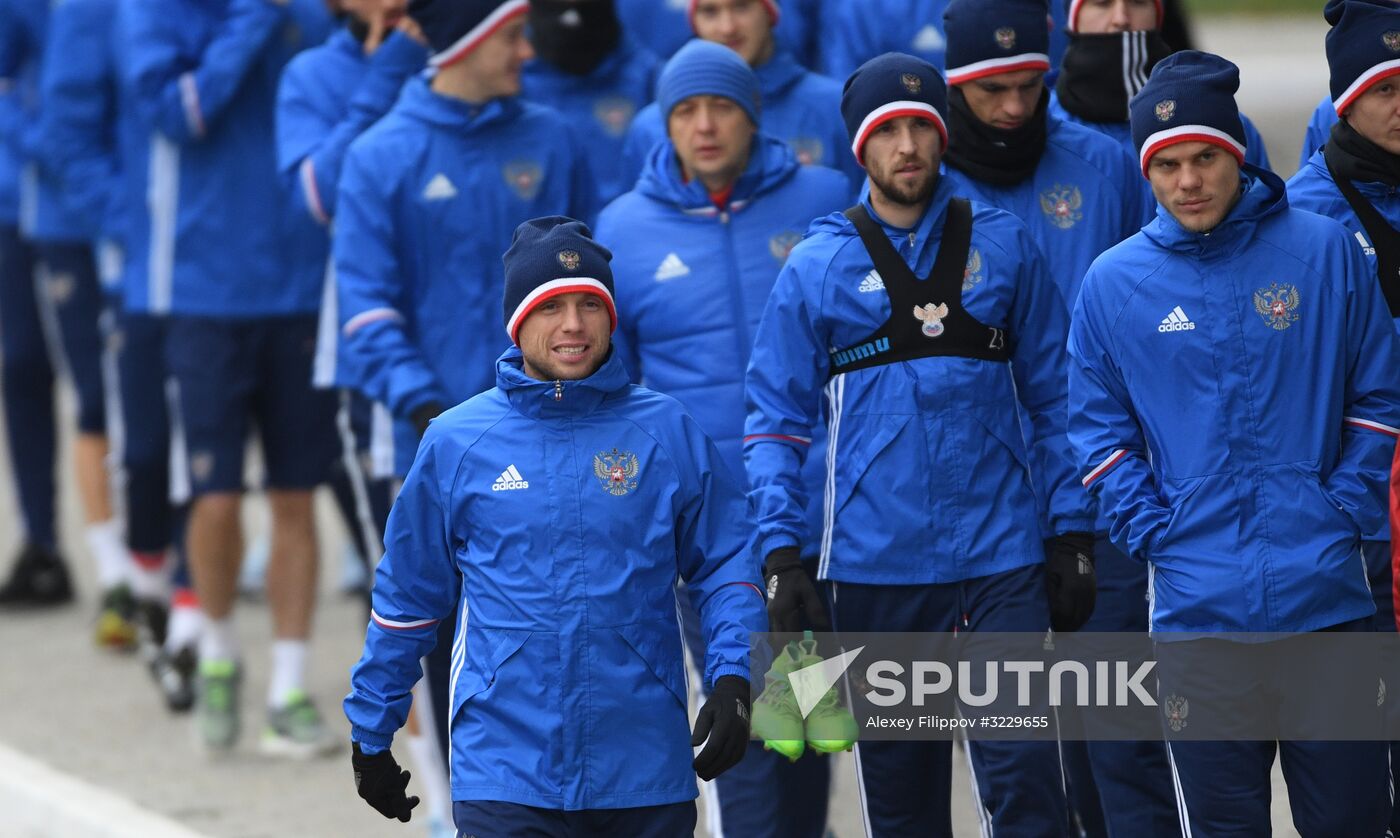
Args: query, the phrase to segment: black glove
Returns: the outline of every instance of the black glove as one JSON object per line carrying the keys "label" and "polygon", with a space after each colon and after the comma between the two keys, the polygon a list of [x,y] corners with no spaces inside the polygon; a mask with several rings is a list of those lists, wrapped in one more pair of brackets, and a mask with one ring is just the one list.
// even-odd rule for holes
{"label": "black glove", "polygon": [[767,597],[767,608],[771,632],[802,632],[802,618],[804,615],[812,630],[820,632],[830,631],[830,622],[814,584],[801,565],[799,550],[793,546],[773,550],[766,558],[764,569]]}
{"label": "black glove", "polygon": [[410,420],[413,424],[420,438],[425,434],[431,420],[442,413],[445,409],[441,403],[434,401],[429,401],[413,409],[410,413]]}
{"label": "black glove", "polygon": [[728,675],[720,677],[697,716],[691,744],[693,748],[704,742],[705,746],[693,760],[693,768],[701,779],[709,781],[736,765],[742,758],[748,746],[750,731],[750,686],[747,680],[738,676]]}
{"label": "black glove", "polygon": [[406,796],[405,791],[411,775],[408,771],[401,769],[388,749],[374,754],[362,753],[359,742],[352,745],[352,763],[357,790],[360,797],[387,818],[396,818],[402,822],[411,821],[411,811],[419,802],[418,796]]}
{"label": "black glove", "polygon": [[1096,576],[1093,561],[1094,536],[1090,533],[1070,532],[1050,538],[1045,542],[1046,560],[1046,583],[1051,615],[1051,627],[1058,632],[1073,632],[1082,627],[1092,615],[1096,599]]}

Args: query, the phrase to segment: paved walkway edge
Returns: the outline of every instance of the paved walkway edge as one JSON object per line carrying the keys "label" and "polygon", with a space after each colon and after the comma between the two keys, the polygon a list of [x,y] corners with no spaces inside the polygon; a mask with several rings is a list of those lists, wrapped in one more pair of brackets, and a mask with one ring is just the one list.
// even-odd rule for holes
{"label": "paved walkway edge", "polygon": [[6,812],[4,820],[11,826],[22,829],[21,835],[84,836],[91,838],[205,838],[201,834],[140,806],[110,791],[70,776],[0,743],[0,811]]}

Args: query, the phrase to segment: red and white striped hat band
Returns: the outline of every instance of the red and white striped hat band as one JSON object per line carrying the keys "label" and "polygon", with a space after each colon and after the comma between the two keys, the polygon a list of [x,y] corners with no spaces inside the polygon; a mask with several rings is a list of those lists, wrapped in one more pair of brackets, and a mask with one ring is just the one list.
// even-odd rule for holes
{"label": "red and white striped hat band", "polygon": [[1186,142],[1205,142],[1219,146],[1232,154],[1241,165],[1244,163],[1246,150],[1243,144],[1225,132],[1205,125],[1184,125],[1154,133],[1147,138],[1140,153],[1140,162],[1144,176],[1147,176],[1149,160],[1157,153],[1168,146]]}
{"label": "red and white striped hat band", "polygon": [[[776,0],[760,0],[770,15],[773,25],[776,26],[780,18],[780,10]],[[695,18],[696,8],[700,0],[688,0],[687,5],[687,20],[693,31]]]}
{"label": "red and white striped hat band", "polygon": [[[1066,27],[1067,31],[1073,33],[1078,32],[1078,15],[1085,0],[1072,0],[1067,13],[1067,23]],[[1156,8],[1156,29],[1162,28],[1164,14],[1162,0],[1154,0],[1154,4]]]}
{"label": "red and white striped hat band", "polygon": [[550,280],[537,287],[519,303],[507,323],[507,331],[513,343],[518,343],[517,337],[520,327],[527,316],[537,307],[548,299],[566,294],[580,292],[594,294],[603,300],[609,312],[612,330],[616,330],[617,322],[616,310],[612,295],[604,284],[595,278],[585,277],[564,277]]}
{"label": "red and white striped hat band", "polygon": [[450,46],[429,58],[429,65],[438,68],[447,67],[465,58],[469,53],[511,20],[527,13],[529,9],[529,0],[506,0],[489,15]]}
{"label": "red and white striped hat band", "polygon": [[881,124],[901,117],[914,116],[930,119],[938,130],[945,149],[948,142],[948,134],[944,120],[937,110],[928,103],[909,100],[901,100],[888,103],[870,112],[861,123],[851,147],[853,153],[859,164],[864,165],[862,155],[863,145],[873,131]]}
{"label": "red and white striped hat band", "polygon": [[993,75],[1024,70],[1036,70],[1048,73],[1050,66],[1049,55],[1042,53],[1025,53],[1018,55],[984,60],[948,70],[946,76],[948,85],[956,85]]}
{"label": "red and white striped hat band", "polygon": [[1339,117],[1363,94],[1373,85],[1386,78],[1400,74],[1400,58],[1375,65],[1360,76],[1334,103],[1334,107]]}

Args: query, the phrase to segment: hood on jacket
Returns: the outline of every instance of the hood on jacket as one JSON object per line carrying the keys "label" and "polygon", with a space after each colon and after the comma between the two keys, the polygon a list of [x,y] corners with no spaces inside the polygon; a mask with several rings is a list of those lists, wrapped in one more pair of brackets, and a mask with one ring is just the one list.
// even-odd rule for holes
{"label": "hood on jacket", "polygon": [[[956,187],[949,178],[941,174],[925,214],[912,230],[915,234],[914,252],[919,252],[928,244],[935,231],[941,231],[948,201],[955,196]],[[852,222],[840,211],[815,219],[805,234],[809,237],[818,231],[833,235],[858,238],[859,234]],[[874,209],[870,199],[870,186],[868,178],[860,191],[859,202],[869,214],[885,231],[892,241],[898,242],[911,232],[910,228],[900,228],[886,222]]]}
{"label": "hood on jacket", "polygon": [[630,377],[617,353],[611,349],[601,366],[591,375],[583,379],[559,381],[541,381],[528,376],[523,369],[523,356],[518,347],[511,346],[496,361],[496,383],[518,411],[530,416],[576,414],[590,412],[609,395],[630,385]]}
{"label": "hood on jacket", "polygon": [[477,130],[512,119],[522,111],[522,104],[518,96],[491,99],[483,104],[477,105],[435,93],[430,86],[431,78],[427,76],[415,76],[405,84],[397,108],[402,113],[430,124],[470,131]]}
{"label": "hood on jacket", "polygon": [[[649,155],[636,189],[648,197],[687,210],[713,208],[713,203],[704,185],[698,181],[685,182],[670,139],[656,145]],[[792,150],[783,142],[759,132],[754,136],[747,167],[736,182],[730,197],[731,203],[745,202],[778,188],[795,174],[801,166]]]}
{"label": "hood on jacket", "polygon": [[1270,216],[1288,209],[1288,202],[1284,181],[1272,172],[1246,163],[1241,168],[1241,180],[1243,195],[1219,225],[1208,233],[1198,233],[1186,230],[1165,207],[1158,205],[1156,218],[1143,228],[1143,233],[1160,246],[1169,250],[1180,251],[1227,247],[1249,239],[1260,222]]}
{"label": "hood on jacket", "polygon": [[782,97],[806,76],[807,70],[798,62],[790,51],[778,48],[767,62],[752,69],[758,79],[762,100],[766,103]]}

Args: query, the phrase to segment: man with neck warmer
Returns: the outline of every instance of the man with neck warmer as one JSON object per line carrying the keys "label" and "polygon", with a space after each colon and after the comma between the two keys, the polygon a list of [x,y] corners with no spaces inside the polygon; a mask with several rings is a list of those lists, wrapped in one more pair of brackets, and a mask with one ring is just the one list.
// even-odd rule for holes
{"label": "man with neck warmer", "polygon": [[[1174,50],[1162,36],[1163,9],[1161,0],[1064,0],[1067,6],[1066,29],[1069,41],[1062,59],[1049,111],[1055,116],[1093,128],[1118,140],[1131,155],[1136,156],[1128,120],[1128,102],[1145,84],[1154,66]],[[1247,163],[1263,168],[1271,168],[1262,138],[1248,117],[1240,115],[1247,141]]]}
{"label": "man with neck warmer", "polygon": [[[1334,122],[1324,149],[1315,152],[1286,185],[1292,205],[1335,219],[1352,233],[1354,246],[1363,254],[1384,295],[1389,314],[1400,328],[1400,63],[1400,6],[1381,0],[1331,0],[1323,12],[1332,26],[1326,39]],[[1377,611],[1374,624],[1377,631],[1394,632],[1397,624],[1391,534],[1397,511],[1395,490],[1391,490],[1391,516],[1364,534],[1363,553]],[[1400,760],[1400,747],[1392,746],[1392,766]],[[1400,834],[1400,823],[1392,815],[1392,828]]]}
{"label": "man with neck warmer", "polygon": [[[839,113],[840,87],[834,80],[805,70],[786,47],[775,38],[775,30],[785,11],[779,7],[778,0],[689,0],[688,16],[695,35],[704,40],[720,43],[736,51],[757,75],[762,96],[761,111],[772,135],[790,145],[801,163],[823,165],[843,171],[850,177],[852,195],[858,190],[863,175],[844,152],[845,140]],[[624,181],[634,183],[654,147],[666,139],[666,125],[658,108],[653,104],[640,112],[629,130],[624,147]]]}
{"label": "man with neck warmer", "polygon": [[597,206],[602,206],[630,188],[633,182],[622,177],[622,155],[624,139],[636,113],[651,101],[655,76],[659,68],[659,60],[622,29],[617,17],[614,0],[531,0],[528,32],[537,57],[525,65],[522,82],[524,98],[555,108],[575,125],[583,139],[597,187]]}
{"label": "man with neck warmer", "polygon": [[[943,23],[948,36],[949,148],[944,158],[945,176],[956,185],[958,193],[1014,214],[1025,223],[1047,263],[1067,311],[1077,298],[1081,279],[1097,255],[1136,232],[1155,206],[1132,157],[1112,139],[1047,113],[1048,92],[1043,81],[1048,68],[1045,0],[951,0]],[[1066,740],[1063,744],[1072,804],[1091,834],[1128,835],[1164,834],[1178,830],[1165,749],[1160,742],[1071,742],[1078,720],[1067,707],[1058,715]],[[1107,537],[1108,523],[1100,514],[1084,547],[1094,558],[1098,594],[1086,631],[1146,632],[1146,567],[1118,551]]]}
{"label": "man with neck warmer", "polygon": [[[1086,485],[1107,517],[1115,545],[1150,568],[1150,623],[1158,659],[1159,695],[1189,697],[1191,720],[1272,717],[1282,723],[1300,712],[1265,659],[1273,657],[1301,667],[1296,641],[1250,633],[1370,632],[1376,608],[1366,579],[1361,537],[1383,525],[1388,474],[1400,423],[1396,336],[1379,286],[1352,234],[1333,220],[1291,207],[1281,179],[1246,162],[1246,137],[1234,98],[1239,68],[1218,56],[1188,50],[1162,60],[1131,104],[1131,124],[1141,163],[1159,204],[1158,216],[1138,234],[1102,254],[1084,279],[1070,331],[1070,433]],[[1280,757],[1296,828],[1303,835],[1383,835],[1390,811],[1386,743],[1365,741],[1183,740],[1167,732],[1183,830],[1196,835],[1269,835],[1271,766]],[[1309,670],[1309,678],[1328,686],[1332,712],[1380,728],[1376,689],[1380,669],[1359,655],[1332,655]],[[1229,678],[1191,654],[1209,645],[1215,661],[1229,661]]]}
{"label": "man with neck warmer", "polygon": [[[669,139],[656,146],[635,189],[611,204],[600,216],[597,239],[616,253],[613,261],[620,325],[614,344],[635,379],[680,400],[712,438],[731,469],[743,474],[744,372],[765,302],[791,247],[799,241],[813,215],[843,206],[850,198],[846,177],[822,166],[801,166],[789,146],[760,132],[758,78],[732,49],[697,39],[683,47],[667,64],[658,84],[658,101],[667,121]],[[724,834],[753,837],[820,838],[825,833],[828,762],[814,752],[793,765],[754,742],[743,762],[715,782]],[[698,622],[682,601],[682,616],[690,648],[704,657]],[[819,480],[820,457],[810,458],[809,476]],[[815,543],[805,551],[815,557]]]}
{"label": "man with neck warmer", "polygon": [[[802,605],[817,596],[793,559],[801,545],[820,542],[818,576],[827,586],[835,631],[960,632],[968,637],[966,651],[997,642],[985,632],[1074,630],[1092,613],[1094,590],[1086,536],[1094,522],[1088,498],[1076,480],[1065,430],[1065,308],[1025,224],[1004,211],[956,196],[960,186],[938,172],[947,142],[945,83],[936,68],[913,56],[891,53],[867,61],[846,83],[841,106],[854,156],[869,175],[858,205],[816,221],[781,270],[757,330],[746,380],[745,458],[774,626],[794,621]],[[868,741],[855,745],[864,816],[873,836],[950,836],[951,742]],[[1055,743],[973,741],[969,751],[983,814],[998,835],[1064,836],[1069,824]],[[828,426],[822,532],[808,532],[805,463],[817,423]]]}

